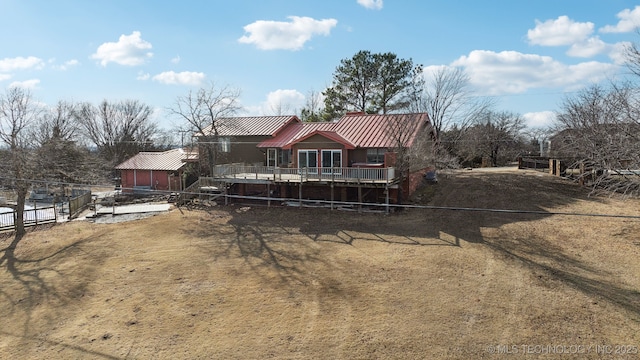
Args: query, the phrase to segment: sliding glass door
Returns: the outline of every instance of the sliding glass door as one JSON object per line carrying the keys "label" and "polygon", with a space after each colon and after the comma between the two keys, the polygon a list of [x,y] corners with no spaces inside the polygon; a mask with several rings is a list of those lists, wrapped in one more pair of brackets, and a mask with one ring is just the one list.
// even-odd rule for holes
{"label": "sliding glass door", "polygon": [[317,159],[318,150],[298,150],[298,168],[308,168],[309,173],[316,173],[318,164]]}
{"label": "sliding glass door", "polygon": [[331,174],[332,170],[334,174],[340,174],[342,166],[342,150],[322,150],[322,174]]}

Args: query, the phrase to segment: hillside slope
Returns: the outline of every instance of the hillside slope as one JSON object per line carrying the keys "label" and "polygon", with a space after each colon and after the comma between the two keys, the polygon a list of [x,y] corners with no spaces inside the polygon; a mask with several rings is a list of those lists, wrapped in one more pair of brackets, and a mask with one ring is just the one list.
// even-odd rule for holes
{"label": "hillside slope", "polygon": [[[614,356],[601,351],[624,350],[632,354],[615,354],[616,358],[636,358],[640,339],[640,219],[450,210],[414,209],[386,215],[312,209],[216,207],[209,211],[173,211],[146,219],[118,224],[70,223],[26,234],[11,259],[0,262],[0,357],[16,359],[106,359],[187,358],[198,359],[317,358],[360,359],[513,358],[513,352],[543,351],[543,346],[575,346],[553,350],[577,352],[551,358],[601,359]],[[438,206],[511,209],[535,211],[640,215],[640,202],[587,197],[584,188],[535,172],[483,172],[475,171],[443,173],[423,203]],[[0,240],[0,249],[6,248],[12,239],[6,236]]]}

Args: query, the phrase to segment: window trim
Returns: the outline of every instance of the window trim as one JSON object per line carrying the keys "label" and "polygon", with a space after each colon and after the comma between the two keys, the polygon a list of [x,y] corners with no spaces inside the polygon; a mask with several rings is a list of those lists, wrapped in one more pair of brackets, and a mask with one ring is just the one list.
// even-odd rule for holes
{"label": "window trim", "polygon": [[266,154],[266,166],[269,167],[275,167],[277,166],[278,156],[278,152],[276,148],[268,148]]}
{"label": "window trim", "polygon": [[231,152],[231,139],[228,137],[219,137],[218,141],[219,147],[220,152],[224,153],[228,153]]}
{"label": "window trim", "polygon": [[[384,164],[384,157],[386,152],[386,148],[367,148],[366,161],[366,163],[371,164]],[[370,161],[370,157],[375,157],[375,160],[382,160],[380,161]],[[370,154],[370,152],[372,152],[375,151],[375,154]]]}
{"label": "window trim", "polygon": [[[301,149],[303,150],[298,150],[298,168],[306,168],[310,169],[309,173],[313,172],[314,174],[317,170],[318,166],[318,150],[314,149]],[[301,160],[301,156],[302,152],[306,154],[306,165],[305,163],[302,167]],[[315,166],[311,167],[309,165],[309,159],[312,159],[310,158],[315,158]],[[313,153],[313,157],[308,156]]]}
{"label": "window trim", "polygon": [[[334,174],[341,174],[343,165],[343,155],[341,149],[322,149],[321,152],[321,156],[322,174],[330,174],[332,169],[334,169]],[[338,167],[333,166],[334,158],[334,154],[338,154],[340,158],[340,163]],[[324,166],[325,154],[329,154],[331,166],[327,167]]]}

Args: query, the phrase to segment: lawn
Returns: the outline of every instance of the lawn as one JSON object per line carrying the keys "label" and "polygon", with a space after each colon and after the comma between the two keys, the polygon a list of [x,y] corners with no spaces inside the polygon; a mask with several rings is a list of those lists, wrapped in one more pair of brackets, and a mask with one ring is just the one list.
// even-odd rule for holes
{"label": "lawn", "polygon": [[[526,210],[528,214],[440,209],[412,209],[387,215],[299,208],[220,206],[205,210],[175,210],[146,219],[114,224],[73,222],[27,233],[14,251],[0,251],[0,357],[10,359],[183,359],[317,359],[504,359],[517,358],[634,359],[640,356],[640,218],[577,216],[556,213],[629,215],[640,217],[640,201],[588,196],[588,191],[564,180],[531,171],[460,171],[441,174],[439,183],[423,189],[421,202],[428,205]],[[6,249],[14,237],[0,237],[0,249]]]}

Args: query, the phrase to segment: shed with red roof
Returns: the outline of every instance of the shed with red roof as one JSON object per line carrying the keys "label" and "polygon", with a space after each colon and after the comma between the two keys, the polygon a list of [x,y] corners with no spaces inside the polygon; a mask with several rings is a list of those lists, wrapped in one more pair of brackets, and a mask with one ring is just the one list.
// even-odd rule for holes
{"label": "shed with red roof", "polygon": [[123,162],[114,168],[120,172],[122,191],[128,193],[140,190],[150,190],[177,191],[182,190],[182,176],[185,168],[189,162],[197,161],[197,153],[184,150],[185,149],[174,149],[162,152],[141,152]]}

